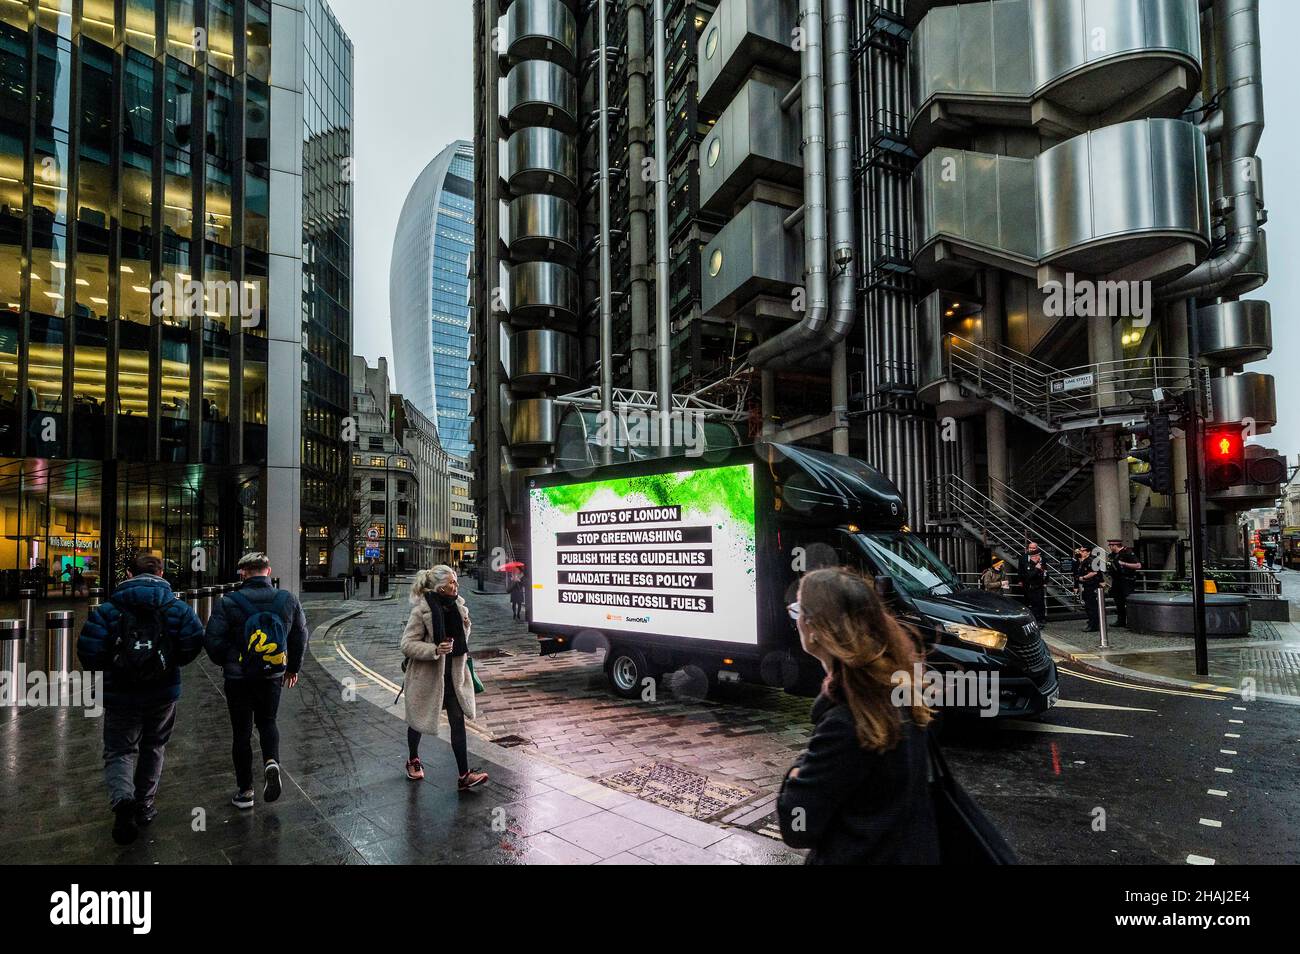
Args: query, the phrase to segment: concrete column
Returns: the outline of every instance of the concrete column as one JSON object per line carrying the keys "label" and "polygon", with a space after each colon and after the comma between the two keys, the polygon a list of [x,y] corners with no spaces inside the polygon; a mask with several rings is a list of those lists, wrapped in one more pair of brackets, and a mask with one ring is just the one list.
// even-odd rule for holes
{"label": "concrete column", "polygon": [[647,184],[643,174],[647,151],[646,128],[647,115],[645,25],[645,0],[630,0],[627,6],[627,56],[626,60],[629,146],[627,178],[629,193],[629,232],[631,279],[630,298],[632,388],[638,390],[650,390],[652,386],[650,370],[649,295],[649,268]]}
{"label": "concrete column", "polygon": [[[1173,481],[1174,487],[1173,504],[1175,527],[1185,538],[1189,533],[1190,521],[1189,499],[1186,488],[1187,475],[1186,456],[1186,440],[1184,436],[1176,436],[1172,442],[1173,460]],[[1169,303],[1165,312],[1164,338],[1166,355],[1170,358],[1187,358],[1190,354],[1188,300],[1184,299]]]}
{"label": "concrete column", "polygon": [[[1127,498],[1129,492],[1127,480],[1121,485],[1117,465],[1117,432],[1113,426],[1096,429],[1093,435],[1095,443],[1094,482],[1095,539],[1099,542],[1122,537],[1121,495]],[[1103,372],[1106,364],[1114,359],[1114,340],[1112,319],[1109,315],[1089,316],[1089,360]],[[1095,403],[1100,407],[1114,405],[1113,390],[1102,386],[1099,377]]]}
{"label": "concrete column", "polygon": [[847,341],[841,340],[834,346],[832,359],[831,390],[832,413],[835,419],[835,424],[832,436],[834,454],[849,455],[848,397]]}
{"label": "concrete column", "polygon": [[[1006,496],[1001,486],[1009,483],[1009,463],[1007,441],[1007,414],[1002,408],[990,407],[985,413],[986,455],[991,497],[997,504],[1006,505]],[[983,272],[984,296],[982,322],[984,345],[995,350],[1004,342],[1004,327],[1002,277],[1000,270],[989,268]]]}

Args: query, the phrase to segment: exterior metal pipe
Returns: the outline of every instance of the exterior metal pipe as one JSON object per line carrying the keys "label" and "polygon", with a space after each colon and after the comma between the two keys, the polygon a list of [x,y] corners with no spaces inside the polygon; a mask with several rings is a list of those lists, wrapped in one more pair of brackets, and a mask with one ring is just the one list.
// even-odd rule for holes
{"label": "exterior metal pipe", "polygon": [[804,148],[805,235],[806,311],[802,321],[750,350],[748,360],[754,367],[787,367],[802,354],[829,343],[821,333],[828,312],[829,284],[827,269],[826,153],[822,32],[822,0],[801,0],[800,9],[803,43],[801,59]]}
{"label": "exterior metal pipe", "polygon": [[645,13],[643,6],[637,3],[629,3],[626,10],[629,153],[627,184],[629,192],[629,237],[631,270],[632,386],[634,390],[650,390],[649,282],[648,270],[649,260],[647,185],[642,173],[647,150],[646,134]]}
{"label": "exterior metal pipe", "polygon": [[598,99],[600,116],[599,149],[600,178],[599,213],[600,245],[599,273],[600,313],[599,333],[601,397],[602,451],[602,462],[609,465],[613,459],[613,373],[610,214],[608,94],[608,33],[607,12],[608,0],[596,0],[599,4],[598,25],[599,34]]}
{"label": "exterior metal pipe", "polygon": [[1225,88],[1222,98],[1222,126],[1221,135],[1223,196],[1231,202],[1230,241],[1225,252],[1203,262],[1196,268],[1160,289],[1159,298],[1166,300],[1179,297],[1210,298],[1250,261],[1257,249],[1259,232],[1256,208],[1256,185],[1251,170],[1264,126],[1263,88],[1259,29],[1258,0],[1216,0],[1214,11],[1216,33],[1221,32]]}
{"label": "exterior metal pipe", "polygon": [[655,170],[656,319],[657,379],[657,403],[660,414],[659,447],[662,455],[667,456],[671,451],[672,373],[671,367],[668,214],[668,191],[666,169],[668,160],[666,70],[666,29],[663,0],[654,0]]}

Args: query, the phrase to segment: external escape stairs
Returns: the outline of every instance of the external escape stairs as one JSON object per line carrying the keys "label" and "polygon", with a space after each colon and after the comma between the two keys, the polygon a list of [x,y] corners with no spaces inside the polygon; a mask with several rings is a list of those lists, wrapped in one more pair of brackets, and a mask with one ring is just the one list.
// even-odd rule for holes
{"label": "external escape stairs", "polygon": [[959,528],[1016,568],[1022,562],[1028,541],[1038,542],[1047,568],[1049,611],[1078,611],[1069,562],[1077,548],[1099,546],[1052,515],[1047,508],[1078,497],[1092,478],[1092,449],[1082,429],[1141,421],[1155,403],[1158,388],[1171,394],[1193,387],[1197,376],[1194,361],[1144,356],[1060,370],[1005,346],[987,347],[953,334],[945,338],[946,377],[968,396],[981,398],[1052,435],[1049,439],[1016,473],[1013,487],[995,480],[978,487],[953,474],[936,477],[929,486],[928,520],[933,525]]}

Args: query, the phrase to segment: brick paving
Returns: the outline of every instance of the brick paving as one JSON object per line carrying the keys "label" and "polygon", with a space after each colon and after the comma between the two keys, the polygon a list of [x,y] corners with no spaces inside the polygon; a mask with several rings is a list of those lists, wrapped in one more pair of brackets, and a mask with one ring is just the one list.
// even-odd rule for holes
{"label": "brick paving", "polygon": [[[659,761],[703,774],[714,785],[734,786],[767,803],[810,734],[810,700],[758,685],[725,686],[709,699],[683,698],[664,685],[653,702],[620,699],[610,690],[602,668],[603,653],[571,652],[542,658],[524,622],[513,621],[505,596],[464,591],[473,619],[471,650],[479,654],[475,663],[488,691],[479,697],[478,731],[489,739],[511,739],[512,751],[543,760],[584,778],[599,779]],[[356,660],[395,683],[401,683],[399,639],[409,608],[400,586],[395,599],[347,603],[345,609],[361,614],[341,626],[334,636]]]}

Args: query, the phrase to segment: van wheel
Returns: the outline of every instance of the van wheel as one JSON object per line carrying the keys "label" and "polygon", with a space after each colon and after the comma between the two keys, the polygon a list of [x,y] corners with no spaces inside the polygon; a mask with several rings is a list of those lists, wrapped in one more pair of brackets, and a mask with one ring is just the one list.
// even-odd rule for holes
{"label": "van wheel", "polygon": [[789,652],[782,666],[782,684],[784,691],[790,694],[806,697],[814,697],[819,694],[825,673],[819,662],[802,652]]}
{"label": "van wheel", "polygon": [[639,650],[617,647],[612,647],[607,654],[605,665],[606,675],[615,693],[624,698],[632,699],[640,697],[643,690],[643,680],[651,675],[643,654]]}

